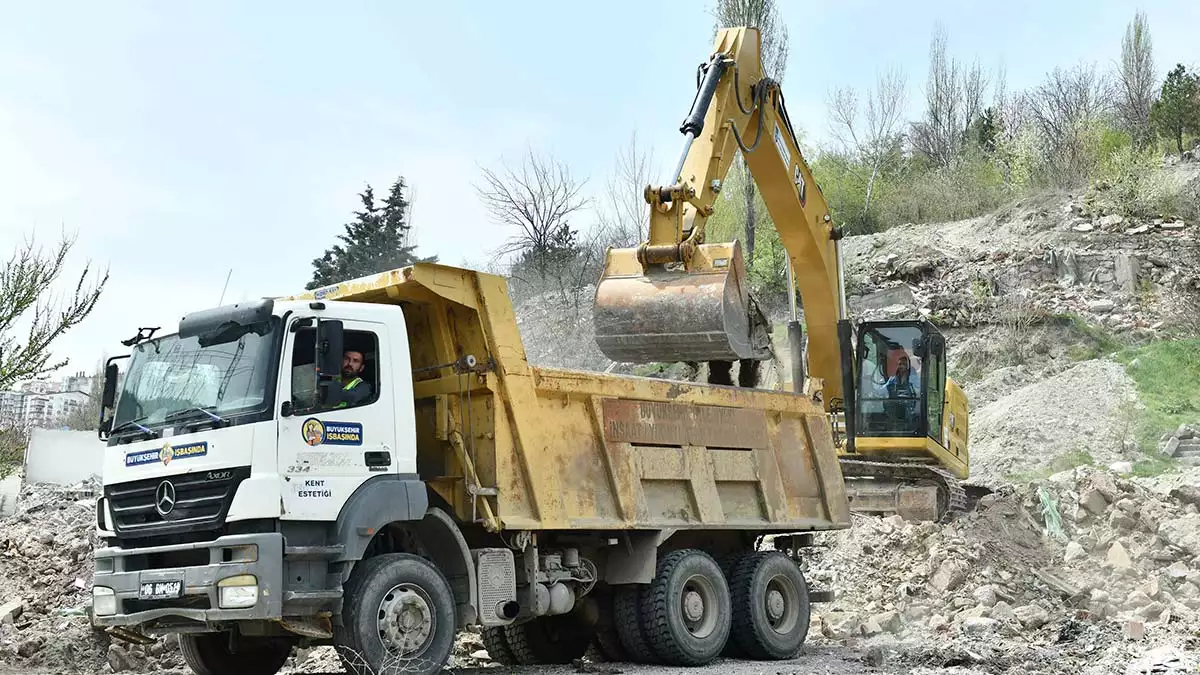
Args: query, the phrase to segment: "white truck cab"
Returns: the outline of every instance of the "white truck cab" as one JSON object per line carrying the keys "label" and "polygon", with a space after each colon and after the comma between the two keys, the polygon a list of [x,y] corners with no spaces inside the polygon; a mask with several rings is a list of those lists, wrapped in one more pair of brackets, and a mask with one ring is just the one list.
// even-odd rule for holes
{"label": "white truck cab", "polygon": [[[347,573],[380,526],[399,521],[421,521],[428,513],[426,489],[417,477],[412,385],[404,317],[399,306],[348,302],[305,302],[262,300],[203,311],[182,318],[178,333],[141,341],[133,347],[119,399],[115,396],[116,366],[109,363],[101,437],[107,440],[103,469],[103,495],[98,504],[98,534],[105,546],[95,551],[94,623],[131,636],[170,632],[185,633],[184,652],[196,672],[217,671],[234,655],[254,654],[263,664],[256,672],[274,672],[270,664],[286,658],[296,635],[330,636],[330,616],[340,610]],[[222,640],[234,633],[250,645],[223,646]],[[237,631],[212,632],[237,623]]]}

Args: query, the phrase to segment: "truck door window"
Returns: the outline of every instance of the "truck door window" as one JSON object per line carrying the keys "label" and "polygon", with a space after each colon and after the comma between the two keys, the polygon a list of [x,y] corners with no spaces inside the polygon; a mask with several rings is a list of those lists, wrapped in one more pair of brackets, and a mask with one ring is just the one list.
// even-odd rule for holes
{"label": "truck door window", "polygon": [[343,371],[334,385],[337,394],[328,402],[321,404],[316,374],[316,328],[303,328],[295,332],[291,366],[291,378],[292,404],[297,413],[309,413],[368,405],[377,400],[381,383],[380,378],[378,338],[374,332],[348,329],[344,331]]}

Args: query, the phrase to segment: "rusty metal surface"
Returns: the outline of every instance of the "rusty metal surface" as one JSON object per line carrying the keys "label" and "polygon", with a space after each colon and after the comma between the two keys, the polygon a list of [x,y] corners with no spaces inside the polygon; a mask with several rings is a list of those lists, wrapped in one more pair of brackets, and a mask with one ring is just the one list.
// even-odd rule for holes
{"label": "rusty metal surface", "polygon": [[[765,320],[747,294],[740,248],[727,246],[702,248],[687,271],[680,265],[649,266],[643,273],[640,265],[630,265],[625,261],[612,262],[613,258],[636,258],[636,248],[610,251],[610,264],[597,287],[593,311],[593,318],[597,347],[611,360],[630,363],[757,359],[769,358],[770,353]],[[730,251],[725,257],[710,258],[717,251]]]}
{"label": "rusty metal surface", "polygon": [[704,446],[710,448],[762,448],[768,445],[765,413],[761,410],[727,408],[711,406],[683,405],[632,400],[608,399],[602,403],[605,438],[610,441],[647,444]]}

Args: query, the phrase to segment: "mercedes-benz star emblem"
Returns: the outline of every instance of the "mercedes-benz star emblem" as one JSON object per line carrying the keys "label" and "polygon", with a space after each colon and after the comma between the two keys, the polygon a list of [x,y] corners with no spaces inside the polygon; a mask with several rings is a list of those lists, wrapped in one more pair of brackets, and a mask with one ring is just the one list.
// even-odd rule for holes
{"label": "mercedes-benz star emblem", "polygon": [[168,480],[163,480],[156,489],[155,498],[155,510],[162,516],[166,516],[171,513],[176,503],[176,490],[174,485]]}

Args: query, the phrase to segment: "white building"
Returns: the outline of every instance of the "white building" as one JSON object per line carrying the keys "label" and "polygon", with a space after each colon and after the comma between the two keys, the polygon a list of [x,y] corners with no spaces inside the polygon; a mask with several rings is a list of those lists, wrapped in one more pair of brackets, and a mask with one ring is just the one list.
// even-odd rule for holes
{"label": "white building", "polygon": [[90,396],[92,378],[81,372],[62,381],[37,380],[23,383],[16,390],[0,391],[0,427],[56,427],[61,425],[66,416],[86,405]]}

